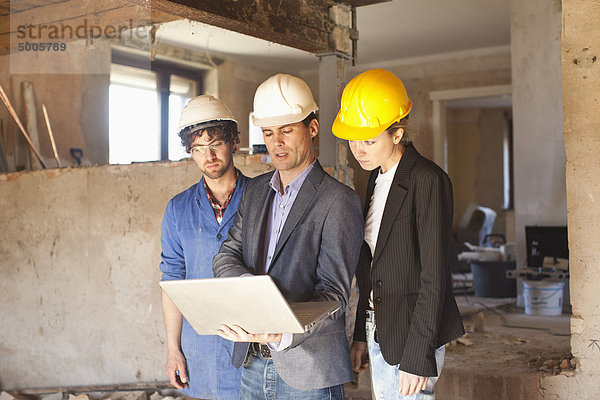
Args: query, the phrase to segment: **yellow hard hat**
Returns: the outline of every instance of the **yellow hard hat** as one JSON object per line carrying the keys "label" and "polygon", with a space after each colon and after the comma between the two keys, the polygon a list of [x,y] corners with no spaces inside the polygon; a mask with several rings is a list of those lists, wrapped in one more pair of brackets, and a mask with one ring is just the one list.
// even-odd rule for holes
{"label": "yellow hard hat", "polygon": [[338,138],[349,140],[371,140],[387,129],[392,123],[397,122],[408,115],[412,107],[412,103],[401,80],[391,72],[381,69],[373,69],[364,72],[352,79],[346,86],[342,94],[341,107],[333,123],[332,132]]}

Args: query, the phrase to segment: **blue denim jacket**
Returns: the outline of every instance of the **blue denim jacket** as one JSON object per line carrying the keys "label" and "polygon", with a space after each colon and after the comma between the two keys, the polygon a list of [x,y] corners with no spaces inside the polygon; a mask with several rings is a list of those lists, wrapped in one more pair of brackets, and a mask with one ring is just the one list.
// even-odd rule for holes
{"label": "blue denim jacket", "polygon": [[[162,280],[171,280],[213,278],[212,260],[227,236],[240,202],[247,178],[240,173],[238,182],[233,195],[223,217],[221,226],[217,221],[206,194],[202,180],[185,191],[172,198],[167,205],[162,224],[161,244],[162,248],[160,268],[162,272]],[[181,336],[181,347],[187,362],[189,385],[183,392],[190,397],[209,399],[237,399],[241,377],[241,371],[233,367],[231,362],[234,343],[215,336],[198,336],[184,317]]]}

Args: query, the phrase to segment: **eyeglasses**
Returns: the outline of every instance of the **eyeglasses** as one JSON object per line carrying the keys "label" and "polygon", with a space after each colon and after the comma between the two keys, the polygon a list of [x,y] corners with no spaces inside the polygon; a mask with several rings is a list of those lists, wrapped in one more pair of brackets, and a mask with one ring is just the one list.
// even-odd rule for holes
{"label": "eyeglasses", "polygon": [[208,145],[198,145],[191,147],[191,148],[190,152],[193,153],[197,152],[201,154],[205,154],[207,150],[210,150],[214,152],[220,149],[225,143],[224,141],[220,140],[212,143]]}

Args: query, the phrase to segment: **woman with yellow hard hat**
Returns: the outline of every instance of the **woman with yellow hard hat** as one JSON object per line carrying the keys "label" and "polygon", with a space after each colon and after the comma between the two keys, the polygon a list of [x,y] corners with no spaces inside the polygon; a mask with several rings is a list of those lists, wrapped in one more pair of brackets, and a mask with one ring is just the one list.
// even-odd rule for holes
{"label": "woman with yellow hard hat", "polygon": [[451,182],[446,173],[434,163],[419,154],[411,142],[411,131],[407,121],[412,105],[401,80],[392,73],[382,69],[373,69],[358,75],[347,84],[342,95],[341,108],[334,122],[332,130],[335,136],[348,140],[351,151],[363,169],[372,171],[368,182],[364,213],[365,221],[365,235],[356,275],[360,292],[353,343],[350,350],[354,371],[362,371],[369,363],[372,374],[373,390],[377,398],[394,399],[434,399],[433,386],[443,366],[445,344],[463,335],[464,329],[452,291],[450,264],[450,239],[453,215],[453,198]]}

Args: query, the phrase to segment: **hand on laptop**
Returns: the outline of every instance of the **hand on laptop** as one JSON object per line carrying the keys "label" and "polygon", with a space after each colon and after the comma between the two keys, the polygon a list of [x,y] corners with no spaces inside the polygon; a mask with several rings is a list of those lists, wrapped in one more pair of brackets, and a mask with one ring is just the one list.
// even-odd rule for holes
{"label": "hand on laptop", "polygon": [[235,325],[229,326],[223,324],[219,326],[218,333],[219,336],[225,339],[236,342],[246,342],[269,343],[280,343],[282,338],[282,334],[251,334],[239,326]]}

